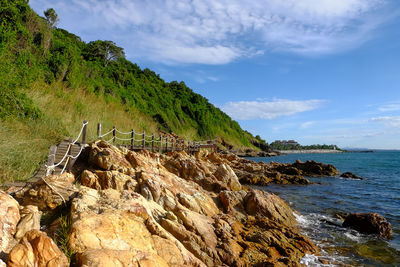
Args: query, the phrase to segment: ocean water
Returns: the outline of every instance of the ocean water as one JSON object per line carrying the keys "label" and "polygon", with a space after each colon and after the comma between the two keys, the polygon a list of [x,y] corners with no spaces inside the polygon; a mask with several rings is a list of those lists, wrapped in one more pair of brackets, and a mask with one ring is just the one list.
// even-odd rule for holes
{"label": "ocean water", "polygon": [[[259,188],[278,195],[290,203],[291,207],[300,212],[297,218],[302,232],[314,241],[321,249],[320,258],[327,260],[335,265],[349,264],[356,266],[400,266],[400,151],[378,151],[374,153],[311,154],[294,154],[268,158],[248,158],[255,161],[291,163],[298,159],[303,161],[310,160],[331,164],[338,168],[340,172],[350,171],[366,179],[362,180],[356,180],[333,177],[308,178],[316,184],[308,185],[271,185]],[[393,240],[384,240],[372,235],[364,235],[352,230],[340,227],[342,222],[333,216],[338,212],[376,212],[382,215],[391,223],[393,231]],[[308,265],[315,265],[317,261],[315,255],[307,255],[302,262]]]}

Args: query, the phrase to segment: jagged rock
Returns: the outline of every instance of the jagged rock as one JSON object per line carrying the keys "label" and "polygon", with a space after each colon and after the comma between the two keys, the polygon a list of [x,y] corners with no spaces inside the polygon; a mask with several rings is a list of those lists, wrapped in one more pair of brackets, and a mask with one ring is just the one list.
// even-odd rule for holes
{"label": "jagged rock", "polygon": [[155,215],[165,217],[167,212],[163,208],[153,201],[149,202],[142,196],[136,193],[125,191],[121,193],[112,189],[98,191],[91,189],[82,186],[81,190],[76,198],[72,201],[71,210],[72,225],[69,237],[69,244],[71,249],[81,254],[88,250],[109,250],[128,251],[145,254],[154,257],[160,256],[170,265],[185,265],[202,264],[199,260],[188,251],[171,235],[160,226],[153,216]]}
{"label": "jagged rock", "polygon": [[348,178],[360,180],[362,180],[364,179],[350,172],[346,172],[344,173],[343,173],[339,176],[343,178]]}
{"label": "jagged rock", "polygon": [[23,206],[20,210],[21,219],[20,220],[17,226],[17,231],[15,235],[15,238],[19,240],[20,239],[29,231],[32,230],[40,230],[40,220],[41,214],[39,211],[37,206],[27,205],[29,206]]}
{"label": "jagged rock", "polygon": [[298,161],[292,165],[296,168],[300,170],[301,170],[303,175],[311,177],[318,176],[335,176],[339,175],[339,171],[332,165],[330,164],[326,164],[313,161],[308,161],[304,162]]}
{"label": "jagged rock", "polygon": [[391,224],[383,217],[376,213],[350,213],[345,219],[343,223],[343,227],[349,227],[358,231],[362,233],[369,234],[375,234],[381,237],[390,239],[392,237],[392,233]]}
{"label": "jagged rock", "polygon": [[16,231],[17,224],[20,219],[19,206],[18,202],[8,194],[0,190],[0,252],[8,252],[8,248],[11,242]]}
{"label": "jagged rock", "polygon": [[214,174],[217,179],[228,186],[230,189],[234,191],[241,190],[241,185],[236,175],[229,165],[225,164],[221,164],[215,172]]}
{"label": "jagged rock", "polygon": [[[248,191],[238,183],[239,172],[248,173],[253,172],[272,181],[289,183],[294,176],[279,173],[268,164],[252,162],[230,154],[224,155],[202,151],[192,155],[182,152],[167,153],[162,155],[145,151],[134,152],[97,142],[90,146],[88,153],[93,156],[86,162],[80,162],[81,166],[88,166],[87,170],[82,172],[81,177],[83,183],[71,204],[71,229],[69,235],[69,246],[75,253],[78,264],[90,266],[110,265],[119,263],[128,266],[136,259],[143,266],[147,265],[192,266],[248,266],[272,264],[284,264],[296,266],[305,253],[317,253],[317,248],[297,231],[293,212],[285,202],[277,196],[257,190]],[[130,179],[138,183],[132,187],[125,186]]]}
{"label": "jagged rock", "polygon": [[60,250],[55,244],[52,239],[47,236],[46,233],[41,232],[37,230],[32,230],[27,232],[18,245],[13,248],[10,253],[7,264],[10,267],[24,266],[41,267],[66,267],[70,265],[67,258]]}
{"label": "jagged rock", "polygon": [[229,213],[235,210],[237,210],[240,212],[244,213],[244,205],[243,201],[245,196],[246,196],[247,192],[242,190],[241,191],[237,191],[235,192],[226,190],[221,192],[220,191],[219,198],[224,208],[224,211]]}
{"label": "jagged rock", "polygon": [[33,184],[29,185],[21,194],[17,194],[16,198],[25,206],[30,205],[36,206],[42,211],[49,210],[53,210],[59,206],[64,204],[64,200],[67,202],[77,190],[74,184],[75,178],[73,174],[66,172],[60,175],[52,175],[45,178],[46,182],[42,180]]}
{"label": "jagged rock", "polygon": [[297,224],[296,220],[294,216],[293,212],[287,203],[277,196],[273,194],[258,190],[253,190],[249,191],[245,197],[245,203],[246,211],[251,215],[259,215],[276,221],[282,224],[289,226],[293,226]]}
{"label": "jagged rock", "polygon": [[84,170],[81,175],[81,184],[88,187],[93,188],[98,190],[111,188],[120,191],[126,189],[135,191],[138,185],[137,181],[130,176],[124,174],[117,171],[101,171],[97,170],[93,172],[86,170]]}
{"label": "jagged rock", "polygon": [[125,158],[125,154],[121,150],[115,149],[109,144],[102,140],[100,140],[91,144],[90,148],[89,159],[89,163],[90,163],[104,170],[123,170],[124,173],[128,171],[131,167],[131,165]]}
{"label": "jagged rock", "polygon": [[118,266],[141,267],[147,266],[152,267],[165,267],[170,266],[166,261],[156,254],[152,254],[139,252],[119,250],[103,249],[91,249],[77,255],[77,261],[80,266],[86,266],[88,267],[92,266],[101,267]]}

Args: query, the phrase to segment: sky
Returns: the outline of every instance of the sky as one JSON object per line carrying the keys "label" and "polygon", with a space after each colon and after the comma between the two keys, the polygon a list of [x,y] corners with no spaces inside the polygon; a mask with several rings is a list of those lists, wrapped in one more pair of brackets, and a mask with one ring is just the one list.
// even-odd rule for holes
{"label": "sky", "polygon": [[191,88],[239,122],[242,128],[260,136],[268,142],[276,140],[293,139],[304,145],[317,144],[335,144],[341,147],[353,147],[391,149],[400,149],[400,1],[395,0],[167,0],[31,0],[30,5],[40,16],[46,8],[54,7],[60,18],[58,26],[80,36],[84,41],[109,40],[124,48],[127,58],[143,68],[150,68],[167,81],[183,81]]}

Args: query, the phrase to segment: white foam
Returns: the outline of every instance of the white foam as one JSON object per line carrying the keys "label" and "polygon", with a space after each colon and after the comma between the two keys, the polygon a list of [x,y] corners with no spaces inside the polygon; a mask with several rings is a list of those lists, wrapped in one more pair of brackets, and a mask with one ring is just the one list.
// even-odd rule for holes
{"label": "white foam", "polygon": [[345,232],[344,235],[348,238],[354,241],[359,241],[361,240],[361,236],[353,235],[353,234],[349,232]]}
{"label": "white foam", "polygon": [[297,221],[300,225],[305,226],[310,224],[310,221],[306,219],[306,217],[302,215],[298,214],[295,212],[293,212],[294,215]]}
{"label": "white foam", "polygon": [[324,264],[320,262],[318,256],[316,256],[312,254],[305,254],[305,256],[300,260],[300,264],[304,264],[306,266],[318,266],[329,267],[334,266],[336,265],[330,264]]}

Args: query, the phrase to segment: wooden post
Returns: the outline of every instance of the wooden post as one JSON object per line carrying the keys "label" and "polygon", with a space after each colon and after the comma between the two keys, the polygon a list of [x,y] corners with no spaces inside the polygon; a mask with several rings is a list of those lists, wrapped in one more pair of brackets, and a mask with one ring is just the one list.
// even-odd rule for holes
{"label": "wooden post", "polygon": [[185,151],[185,140],[182,140],[182,151]]}
{"label": "wooden post", "polygon": [[85,119],[83,122],[84,124],[82,134],[82,145],[86,144],[86,140],[87,128],[87,122]]}
{"label": "wooden post", "polygon": [[154,141],[155,137],[153,132],[152,136],[152,140],[151,151],[154,152]]}
{"label": "wooden post", "polygon": [[97,126],[97,134],[98,138],[101,138],[101,123],[98,123]]}
{"label": "wooden post", "polygon": [[175,139],[173,136],[171,142],[172,140],[172,146],[171,151],[174,152],[175,146]]}
{"label": "wooden post", "polygon": [[166,139],[166,143],[165,148],[166,152],[168,152],[168,136],[164,139]]}
{"label": "wooden post", "polygon": [[143,130],[142,137],[142,149],[145,149],[145,133]]}
{"label": "wooden post", "polygon": [[113,142],[115,145],[116,137],[116,128],[117,127],[113,126]]}
{"label": "wooden post", "polygon": [[163,139],[161,134],[160,136],[160,140],[158,141],[160,141],[159,146],[159,153],[162,153],[162,143]]}
{"label": "wooden post", "polygon": [[135,149],[134,148],[134,142],[135,134],[133,128],[131,131],[131,150]]}
{"label": "wooden post", "polygon": [[[53,145],[50,148],[47,162],[47,166],[51,166],[54,165],[55,157],[57,149],[57,146]],[[54,169],[47,169],[45,174],[45,178],[46,177],[51,174],[52,174],[53,170]]]}
{"label": "wooden post", "polygon": [[[66,167],[66,171],[69,172],[71,171],[73,163],[73,159],[69,157],[67,157],[68,162]],[[68,154],[70,157],[72,154],[72,149],[73,145],[69,145]],[[72,139],[69,139],[69,144],[73,143],[72,142]]]}

